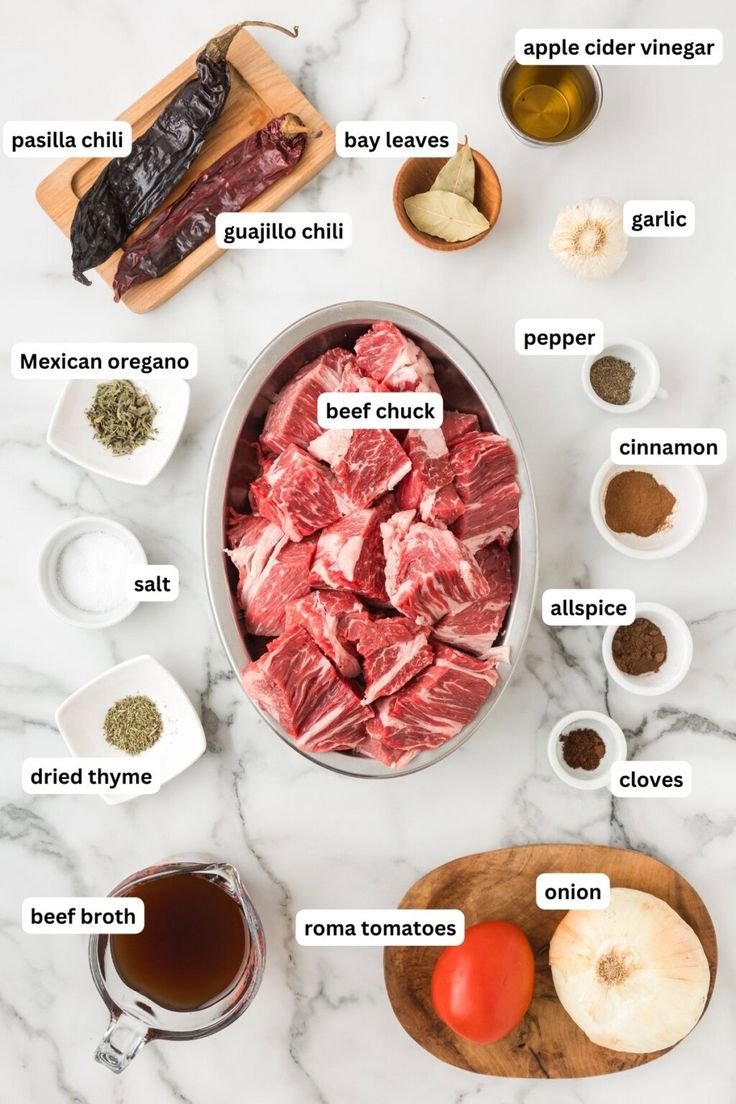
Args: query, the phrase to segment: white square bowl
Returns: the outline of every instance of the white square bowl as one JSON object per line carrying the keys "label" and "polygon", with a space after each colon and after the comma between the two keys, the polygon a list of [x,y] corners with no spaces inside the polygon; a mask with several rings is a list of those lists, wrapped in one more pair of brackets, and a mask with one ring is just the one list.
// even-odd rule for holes
{"label": "white square bowl", "polygon": [[[189,698],[177,681],[159,662],[149,655],[142,655],[111,668],[79,689],[58,707],[55,717],[61,736],[72,755],[126,760],[129,766],[144,769],[153,764],[158,768],[162,785],[174,778],[193,764],[206,750],[206,741],[201,721]],[[163,733],[151,748],[134,756],[123,753],[106,742],[104,731],[104,719],[109,708],[122,697],[141,694],[149,697],[159,709],[163,723]],[[114,805],[130,799],[137,794],[103,790],[100,795],[107,804]]]}
{"label": "white square bowl", "polygon": [[187,416],[191,392],[187,382],[179,379],[161,380],[149,375],[140,382],[140,389],[146,393],[158,409],[153,425],[157,432],[153,438],[126,456],[116,456],[95,438],[85,413],[91,404],[100,381],[86,380],[68,381],[56,404],[47,433],[47,441],[50,447],[64,457],[97,474],[129,484],[147,485],[161,472],[173,453],[180,438]]}

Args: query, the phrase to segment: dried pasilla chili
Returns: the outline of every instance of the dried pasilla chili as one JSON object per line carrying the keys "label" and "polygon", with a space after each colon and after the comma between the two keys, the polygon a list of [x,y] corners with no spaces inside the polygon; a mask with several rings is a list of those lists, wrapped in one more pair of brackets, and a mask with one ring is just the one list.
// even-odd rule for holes
{"label": "dried pasilla chili", "polygon": [[116,301],[133,286],[164,275],[215,233],[216,218],[219,213],[239,211],[276,181],[290,173],[301,157],[306,141],[306,129],[299,118],[291,113],[272,120],[229,150],[203,172],[180,198],[163,211],[125,251],[120,261],[113,285]]}
{"label": "dried pasilla chili", "polygon": [[231,87],[226,54],[237,32],[244,26],[269,26],[295,37],[298,31],[259,21],[244,21],[209,41],[197,58],[197,75],[182,87],[148,130],[135,141],[128,156],[111,160],[92,186],[79,201],[71,227],[73,273],[76,280],[86,285],[91,283],[84,273],[105,261],[170,193],[196,159],[207,135],[219,117]]}

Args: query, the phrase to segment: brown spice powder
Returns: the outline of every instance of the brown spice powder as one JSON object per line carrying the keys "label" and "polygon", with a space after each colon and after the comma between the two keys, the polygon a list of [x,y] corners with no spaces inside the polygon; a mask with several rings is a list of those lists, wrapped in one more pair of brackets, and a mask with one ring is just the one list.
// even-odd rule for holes
{"label": "brown spice powder", "polygon": [[631,533],[643,537],[648,537],[664,528],[676,504],[676,500],[668,488],[659,483],[650,473],[636,470],[629,470],[618,473],[608,483],[605,494],[604,509],[606,524],[615,533]]}
{"label": "brown spice powder", "polygon": [[627,674],[637,676],[658,671],[667,659],[667,643],[664,635],[656,624],[644,617],[638,617],[629,625],[619,626],[612,639],[612,655],[617,668]]}
{"label": "brown spice powder", "polygon": [[562,755],[564,762],[570,767],[574,769],[595,770],[598,766],[605,754],[606,748],[605,742],[595,730],[589,729],[577,729],[561,735],[560,740],[563,746]]}

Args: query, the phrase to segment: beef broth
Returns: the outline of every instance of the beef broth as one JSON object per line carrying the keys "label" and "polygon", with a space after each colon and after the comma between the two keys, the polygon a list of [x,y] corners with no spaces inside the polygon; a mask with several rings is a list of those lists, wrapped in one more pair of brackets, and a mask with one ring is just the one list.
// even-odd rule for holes
{"label": "beef broth", "polygon": [[204,876],[191,873],[173,873],[160,876],[135,887],[129,895],[141,898],[145,904],[145,928],[138,934],[114,934],[110,941],[112,957],[119,975],[128,986],[162,1007],[178,1011],[193,1011],[210,1005],[230,990],[238,979],[249,952],[250,938],[240,906],[226,890]]}

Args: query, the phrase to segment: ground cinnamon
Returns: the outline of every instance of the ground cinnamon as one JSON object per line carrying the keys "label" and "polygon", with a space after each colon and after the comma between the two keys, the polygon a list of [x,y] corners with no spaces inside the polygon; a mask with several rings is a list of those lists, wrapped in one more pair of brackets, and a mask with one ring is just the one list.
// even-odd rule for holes
{"label": "ground cinnamon", "polygon": [[624,673],[637,676],[658,671],[667,658],[667,643],[664,635],[656,624],[644,617],[638,617],[629,625],[619,626],[612,639],[612,653],[615,664]]}
{"label": "ground cinnamon", "polygon": [[615,475],[608,484],[605,493],[604,510],[606,523],[611,530],[618,533],[631,533],[643,537],[649,537],[665,527],[677,501],[668,488],[659,483],[650,473],[636,470],[628,470]]}
{"label": "ground cinnamon", "polygon": [[599,733],[589,728],[582,728],[563,734],[560,738],[562,745],[562,756],[566,764],[573,769],[595,770],[606,753],[606,745]]}

